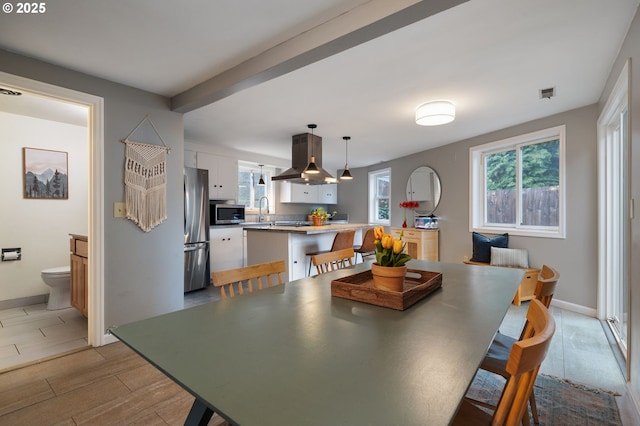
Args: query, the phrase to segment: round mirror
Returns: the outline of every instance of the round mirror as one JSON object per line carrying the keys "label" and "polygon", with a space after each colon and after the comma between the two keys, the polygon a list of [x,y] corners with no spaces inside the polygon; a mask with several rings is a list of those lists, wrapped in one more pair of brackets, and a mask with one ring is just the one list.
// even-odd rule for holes
{"label": "round mirror", "polygon": [[441,196],[441,185],[440,180],[437,174],[432,168],[425,166],[421,166],[414,170],[410,176],[408,181],[406,190],[407,200],[419,202],[419,207],[415,209],[416,213],[423,215],[428,215],[433,214],[439,203]]}

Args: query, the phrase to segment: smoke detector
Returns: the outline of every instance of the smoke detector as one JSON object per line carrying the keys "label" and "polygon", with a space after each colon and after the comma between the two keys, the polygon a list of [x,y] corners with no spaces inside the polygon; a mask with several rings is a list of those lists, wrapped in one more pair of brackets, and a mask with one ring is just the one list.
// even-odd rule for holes
{"label": "smoke detector", "polygon": [[555,96],[555,88],[554,87],[550,88],[540,89],[540,99],[549,99]]}

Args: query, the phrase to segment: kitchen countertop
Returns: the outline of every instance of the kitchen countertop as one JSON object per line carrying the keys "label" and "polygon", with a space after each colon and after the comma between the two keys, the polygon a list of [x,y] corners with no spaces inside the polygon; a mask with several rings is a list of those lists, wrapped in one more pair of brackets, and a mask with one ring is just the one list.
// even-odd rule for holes
{"label": "kitchen countertop", "polygon": [[350,223],[342,223],[340,224],[330,224],[318,226],[297,226],[275,225],[265,224],[259,225],[245,226],[244,229],[248,231],[257,232],[280,232],[302,234],[310,235],[354,229],[361,229],[373,226],[368,224]]}

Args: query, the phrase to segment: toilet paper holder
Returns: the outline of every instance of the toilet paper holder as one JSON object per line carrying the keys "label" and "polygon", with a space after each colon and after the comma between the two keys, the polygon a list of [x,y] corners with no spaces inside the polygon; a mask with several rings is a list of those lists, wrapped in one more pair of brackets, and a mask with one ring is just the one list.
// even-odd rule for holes
{"label": "toilet paper holder", "polygon": [[1,251],[1,261],[16,261],[21,260],[21,248],[2,248]]}

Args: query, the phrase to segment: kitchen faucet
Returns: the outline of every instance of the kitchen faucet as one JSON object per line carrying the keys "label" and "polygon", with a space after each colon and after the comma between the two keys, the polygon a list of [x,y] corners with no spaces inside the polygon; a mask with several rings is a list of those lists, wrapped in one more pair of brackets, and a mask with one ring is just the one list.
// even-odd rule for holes
{"label": "kitchen faucet", "polygon": [[263,222],[265,218],[264,217],[262,214],[262,200],[265,199],[266,201],[266,214],[269,214],[269,200],[267,196],[261,196],[259,200],[259,215],[258,220],[259,222]]}

